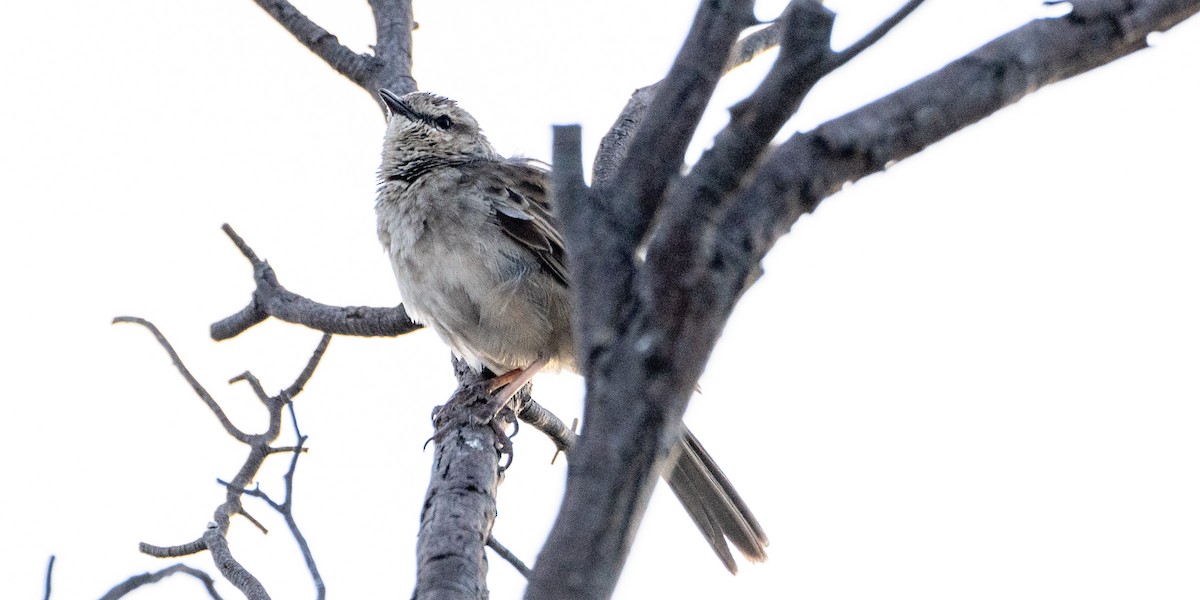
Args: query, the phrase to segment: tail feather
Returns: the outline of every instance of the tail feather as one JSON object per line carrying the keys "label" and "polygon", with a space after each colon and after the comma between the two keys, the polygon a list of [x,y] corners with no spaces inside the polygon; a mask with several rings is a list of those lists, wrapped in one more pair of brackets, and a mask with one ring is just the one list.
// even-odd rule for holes
{"label": "tail feather", "polygon": [[669,485],[718,557],[731,573],[737,573],[737,567],[728,545],[729,541],[751,562],[765,561],[768,541],[764,531],[731,483],[708,453],[687,427],[683,426],[681,438],[678,443],[677,458],[667,478]]}

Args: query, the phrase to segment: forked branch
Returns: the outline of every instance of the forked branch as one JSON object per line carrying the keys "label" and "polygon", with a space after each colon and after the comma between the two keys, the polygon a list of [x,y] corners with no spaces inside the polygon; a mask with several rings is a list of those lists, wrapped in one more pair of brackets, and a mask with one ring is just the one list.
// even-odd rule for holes
{"label": "forked branch", "polygon": [[[212,397],[188,371],[171,345],[156,327],[146,320],[132,317],[118,317],[114,322],[139,324],[148,329],[168,354],[176,367],[222,424],[231,436],[249,446],[248,456],[233,479],[229,483],[221,482],[226,488],[226,499],[214,512],[213,520],[199,538],[186,543],[172,546],[158,546],[144,543],[140,544],[141,551],[155,557],[179,557],[208,550],[219,572],[247,597],[256,600],[269,599],[265,588],[233,555],[226,538],[231,518],[236,515],[245,516],[261,529],[261,525],[248,514],[242,504],[242,498],[267,458],[279,450],[271,446],[281,430],[283,407],[288,406],[313,374],[331,339],[331,334],[325,333],[305,367],[290,386],[275,396],[266,395],[255,376],[247,372],[234,378],[231,382],[246,381],[268,410],[268,425],[263,433],[249,434],[232,425]],[[304,438],[296,427],[298,441],[293,450],[293,461],[285,479],[287,498],[283,504],[268,503],[283,513],[303,550],[308,549],[291,516],[291,496],[296,460],[303,449]],[[132,578],[110,591],[110,595],[119,592],[114,598],[140,586],[157,581],[177,571],[189,572],[186,567]],[[305,558],[321,598],[325,592],[310,553],[305,552]]]}

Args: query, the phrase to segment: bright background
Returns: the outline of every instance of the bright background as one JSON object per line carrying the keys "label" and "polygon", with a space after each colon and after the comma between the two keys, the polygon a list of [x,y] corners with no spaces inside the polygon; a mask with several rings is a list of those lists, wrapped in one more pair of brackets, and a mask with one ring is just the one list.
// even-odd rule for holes
{"label": "bright background", "polygon": [[[771,535],[770,560],[727,576],[664,487],[654,496],[617,597],[974,598],[1194,598],[1200,595],[1200,368],[1200,194],[1197,190],[1200,21],[1154,39],[1154,48],[1047,90],[836,196],[798,224],[767,261],[767,275],[744,299],[714,355],[687,419],[742,491]],[[262,412],[246,386],[223,381],[249,368],[273,391],[289,384],[319,339],[315,332],[273,321],[220,345],[207,338],[208,324],[242,308],[252,287],[249,268],[218,228],[228,221],[273,265],[288,288],[326,303],[387,306],[400,300],[374,233],[374,175],[383,120],[372,99],[312,56],[250,1],[68,1],[0,3],[3,104],[0,116],[4,336],[0,577],[6,598],[40,598],[46,559],[56,553],[55,599],[95,598],[127,576],[171,564],[138,554],[138,540],[170,546],[199,536],[244,456],[172,368],[147,331],[108,322],[121,313],[150,318],[162,328],[200,379],[247,430],[262,428]],[[297,407],[312,449],[299,466],[295,511],[334,598],[409,597],[415,534],[428,475],[429,413],[454,389],[447,352],[432,332],[397,339],[337,339]],[[418,1],[415,63],[420,86],[461,100],[503,152],[548,158],[551,123],[580,122],[592,149],[632,91],[663,76],[693,16],[695,2]],[[1059,14],[1033,0],[930,1],[886,41],[816,88],[794,124],[801,129],[860,106],[1036,16]],[[554,516],[566,469],[538,434],[525,431],[501,492],[496,537],[532,562]],[[280,598],[310,598],[308,577],[282,522],[251,498],[247,508],[272,529],[267,537],[237,518],[230,537],[237,556]],[[359,52],[373,40],[367,3],[308,0],[298,6]],[[728,78],[704,124],[692,160],[768,65],[768,57]],[[836,44],[847,45],[902,2],[837,2]],[[572,376],[543,376],[535,395],[567,420],[579,413],[580,382]],[[136,598],[204,598],[197,581],[176,577]],[[518,598],[523,584],[510,567],[493,557],[493,597]],[[264,488],[278,495],[284,456],[262,473]],[[784,3],[764,2],[759,16],[770,19]],[[209,556],[187,561],[212,570]]]}

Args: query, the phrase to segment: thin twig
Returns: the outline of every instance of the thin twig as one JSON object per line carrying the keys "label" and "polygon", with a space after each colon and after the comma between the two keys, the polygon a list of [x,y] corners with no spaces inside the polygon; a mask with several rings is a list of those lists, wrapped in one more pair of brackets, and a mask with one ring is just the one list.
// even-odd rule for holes
{"label": "thin twig", "polygon": [[55,562],[55,555],[51,555],[49,559],[46,571],[45,584],[44,600],[50,600],[53,569]]}
{"label": "thin twig", "polygon": [[517,570],[522,576],[528,580],[532,575],[532,570],[513,553],[493,537],[489,535],[486,544],[490,548],[497,554]]}
{"label": "thin twig", "polygon": [[[313,375],[320,361],[327,349],[332,339],[332,334],[325,332],[317,347],[313,352],[311,358],[293,384],[281,393],[284,397],[289,399],[295,397],[301,393],[304,387]],[[298,439],[300,438],[299,429],[295,419],[294,409],[292,412],[292,421],[295,428]]]}
{"label": "thin twig", "polygon": [[113,318],[113,323],[132,323],[141,325],[149,330],[167,353],[179,373],[189,384],[195,392],[218,419],[229,435],[244,443],[248,443],[252,436],[238,429],[229,419],[221,408],[207,391],[190,372],[183,363],[177,353],[155,325],[144,319],[127,316]]}
{"label": "thin twig", "polygon": [[[283,505],[276,504],[256,487],[252,491],[248,487],[267,458],[278,451],[270,445],[278,436],[281,428],[283,407],[293,407],[292,398],[298,393],[313,374],[330,340],[331,335],[325,334],[302,371],[290,386],[275,396],[268,396],[257,378],[248,371],[236,377],[231,381],[247,381],[268,410],[268,426],[265,433],[251,435],[233,436],[249,446],[248,455],[235,477],[229,482],[217,479],[226,489],[226,500],[214,511],[213,520],[199,539],[183,545],[164,547],[142,543],[139,547],[143,553],[158,557],[179,556],[208,550],[221,574],[250,599],[265,600],[269,598],[263,585],[234,558],[226,537],[232,515],[242,515],[266,534],[266,528],[243,507],[241,499],[244,495],[260,497],[283,514],[302,549],[318,589],[318,597],[323,599],[324,589],[307,546],[291,516],[292,480],[306,438],[300,435],[295,413],[291,412],[292,422],[296,430],[298,442],[293,450],[292,462],[285,477],[286,497]],[[141,319],[122,317],[117,321],[139,323],[154,332],[161,345],[168,351],[181,374],[199,390],[204,390],[182,364],[170,345],[153,324]],[[224,415],[217,406],[213,411],[220,417]]]}
{"label": "thin twig", "polygon": [[132,576],[108,591],[100,600],[116,600],[145,585],[156,583],[172,575],[181,573],[192,577],[200,581],[204,586],[210,597],[214,600],[222,600],[215,587],[215,583],[212,577],[204,572],[184,564],[178,563],[155,572]]}
{"label": "thin twig", "polygon": [[923,0],[909,0],[906,4],[877,26],[873,30],[850,46],[835,54],[833,68],[837,68],[851,61],[865,50],[875,44],[890,32],[894,27],[900,23],[925,1]]}

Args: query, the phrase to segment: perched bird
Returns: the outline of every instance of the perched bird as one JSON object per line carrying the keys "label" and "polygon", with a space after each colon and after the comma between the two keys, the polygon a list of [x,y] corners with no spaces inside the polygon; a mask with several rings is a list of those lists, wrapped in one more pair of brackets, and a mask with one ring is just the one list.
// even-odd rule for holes
{"label": "perched bird", "polygon": [[[379,238],[392,263],[407,313],[432,329],[477,371],[484,367],[520,386],[540,368],[575,370],[568,269],[561,236],[550,204],[548,173],[537,161],[500,156],[487,140],[475,119],[450,99],[421,91],[400,96],[383,89],[379,94],[390,111],[383,143],[376,208]],[[716,554],[731,572],[737,571],[726,537],[751,561],[765,560],[766,535],[734,488],[690,431],[684,426],[674,466],[665,478]]]}

